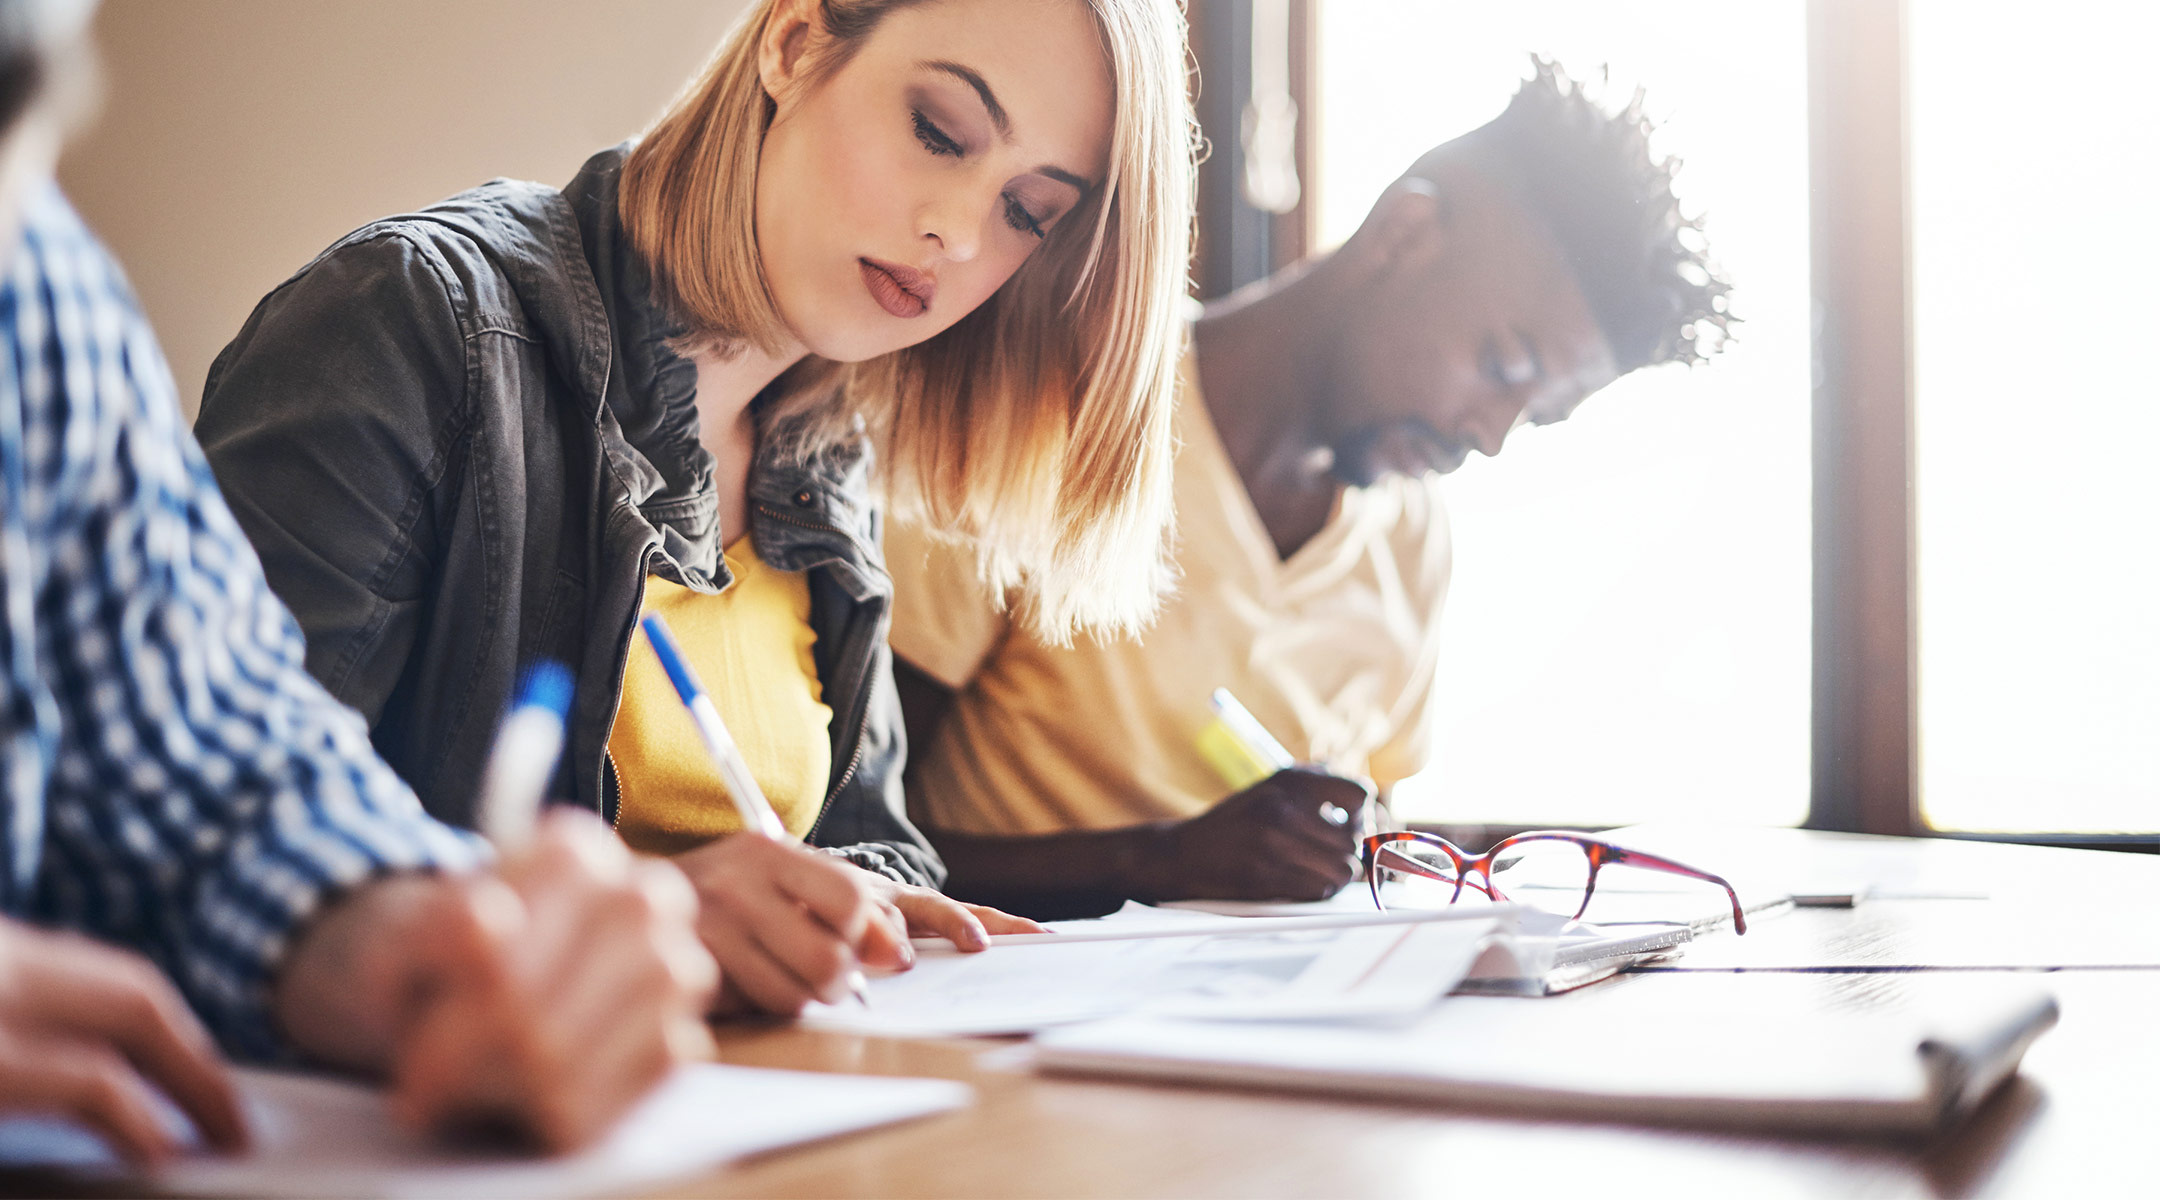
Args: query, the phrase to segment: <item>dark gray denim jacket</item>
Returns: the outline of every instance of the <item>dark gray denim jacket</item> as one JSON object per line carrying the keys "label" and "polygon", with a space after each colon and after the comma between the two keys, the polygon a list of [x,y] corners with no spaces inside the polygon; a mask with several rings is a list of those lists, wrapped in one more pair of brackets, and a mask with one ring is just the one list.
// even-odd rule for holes
{"label": "dark gray denim jacket", "polygon": [[[264,299],[211,369],[197,431],[229,502],[260,554],[272,585],[306,630],[308,669],[369,720],[375,746],[439,818],[468,827],[491,738],[523,666],[545,656],[570,664],[579,681],[559,791],[613,819],[614,781],[604,753],[646,576],[656,572],[702,592],[726,586],[711,456],[699,445],[692,364],[665,345],[679,330],[650,298],[649,276],[630,248],[616,214],[621,146],[594,156],[565,190],[501,179],[414,213],[381,220],[348,235]],[[887,648],[891,583],[880,554],[879,515],[866,494],[867,449],[835,447],[804,463],[761,453],[748,482],[752,530],[761,555],[778,568],[809,573],[817,670],[832,713],[833,776],[810,841],[904,882],[936,884],[943,866],[905,815],[901,778],[905,742]]]}

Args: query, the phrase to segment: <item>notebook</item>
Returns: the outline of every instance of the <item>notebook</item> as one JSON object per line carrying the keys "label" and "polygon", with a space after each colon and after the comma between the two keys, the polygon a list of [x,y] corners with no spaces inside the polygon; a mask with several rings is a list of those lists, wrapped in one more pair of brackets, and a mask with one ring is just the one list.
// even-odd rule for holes
{"label": "notebook", "polygon": [[2058,1019],[2053,997],[2020,988],[1911,1013],[1834,1013],[1773,1019],[1729,1008],[1600,1014],[1561,1004],[1477,996],[1450,997],[1412,1028],[1383,1028],[1346,1022],[1252,1025],[1142,1019],[1110,1021],[1053,1031],[1037,1039],[1033,1057],[1038,1070],[1348,1094],[1434,1103],[1469,1110],[1816,1132],[1916,1134],[1953,1125],[2015,1072],[2027,1046]]}
{"label": "notebook", "polygon": [[858,1076],[699,1064],[682,1068],[629,1114],[604,1141],[578,1154],[547,1159],[452,1147],[409,1133],[390,1119],[381,1091],[322,1076],[244,1069],[235,1071],[256,1144],[246,1157],[186,1156],[148,1177],[132,1177],[95,1137],[55,1119],[0,1119],[0,1168],[41,1168],[108,1183],[130,1180],[163,1194],[214,1196],[455,1197],[576,1197],[648,1190],[748,1155],[962,1107],[971,1102],[971,1088],[949,1080]]}

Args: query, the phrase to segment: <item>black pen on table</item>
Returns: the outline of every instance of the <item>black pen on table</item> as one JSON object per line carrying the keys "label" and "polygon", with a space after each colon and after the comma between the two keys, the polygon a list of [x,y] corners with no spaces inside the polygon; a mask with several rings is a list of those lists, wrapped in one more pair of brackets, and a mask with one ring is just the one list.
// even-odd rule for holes
{"label": "black pen on table", "polygon": [[[715,764],[745,829],[782,841],[794,840],[764,795],[712,701],[696,677],[662,617],[653,612],[642,617],[641,626],[674,687],[689,713],[702,741]],[[868,1008],[867,981],[859,969],[850,971],[848,983],[855,1000]]]}

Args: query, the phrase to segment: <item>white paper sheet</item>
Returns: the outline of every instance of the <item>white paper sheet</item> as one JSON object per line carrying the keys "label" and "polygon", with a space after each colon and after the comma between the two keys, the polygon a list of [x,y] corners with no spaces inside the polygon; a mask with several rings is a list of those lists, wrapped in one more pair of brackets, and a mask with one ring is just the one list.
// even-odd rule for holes
{"label": "white paper sheet", "polygon": [[[380,1091],[325,1077],[243,1069],[237,1072],[256,1145],[246,1158],[189,1157],[142,1181],[156,1191],[188,1195],[296,1195],[353,1197],[573,1197],[617,1193],[656,1186],[752,1154],[961,1107],[971,1102],[972,1089],[954,1081],[767,1070],[703,1064],[684,1068],[633,1111],[603,1143],[572,1157],[533,1159],[450,1147],[408,1133],[391,1120]],[[94,1137],[60,1121],[15,1118],[0,1121],[0,1166],[54,1165],[104,1179],[122,1175],[122,1168]]]}
{"label": "white paper sheet", "polygon": [[1367,914],[1352,920],[1261,922],[1184,913],[1173,921],[1158,914],[1128,912],[1104,921],[1063,925],[1059,934],[995,939],[992,949],[976,954],[922,953],[911,971],[870,981],[870,1007],[813,1005],[804,1020],[817,1027],[896,1036],[947,1036],[1025,1033],[1111,1015],[1144,1012],[1223,1020],[1415,1017],[1461,980],[1484,950],[1512,925],[1513,913],[1490,909],[1477,913]]}

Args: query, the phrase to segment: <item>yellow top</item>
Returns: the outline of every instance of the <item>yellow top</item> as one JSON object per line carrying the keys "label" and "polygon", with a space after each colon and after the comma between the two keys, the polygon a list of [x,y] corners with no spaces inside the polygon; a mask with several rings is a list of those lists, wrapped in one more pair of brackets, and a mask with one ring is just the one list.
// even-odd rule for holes
{"label": "yellow top", "polygon": [[[765,564],[747,539],[738,539],[724,555],[734,581],[719,594],[701,594],[654,576],[648,579],[642,613],[662,613],[784,826],[796,837],[806,836],[818,816],[831,769],[830,708],[824,704],[814,662],[808,581],[802,572],[782,572]],[[675,854],[743,827],[687,711],[646,639],[634,636],[624,676],[621,704],[608,744],[620,787],[617,829],[632,848],[648,853]]]}

